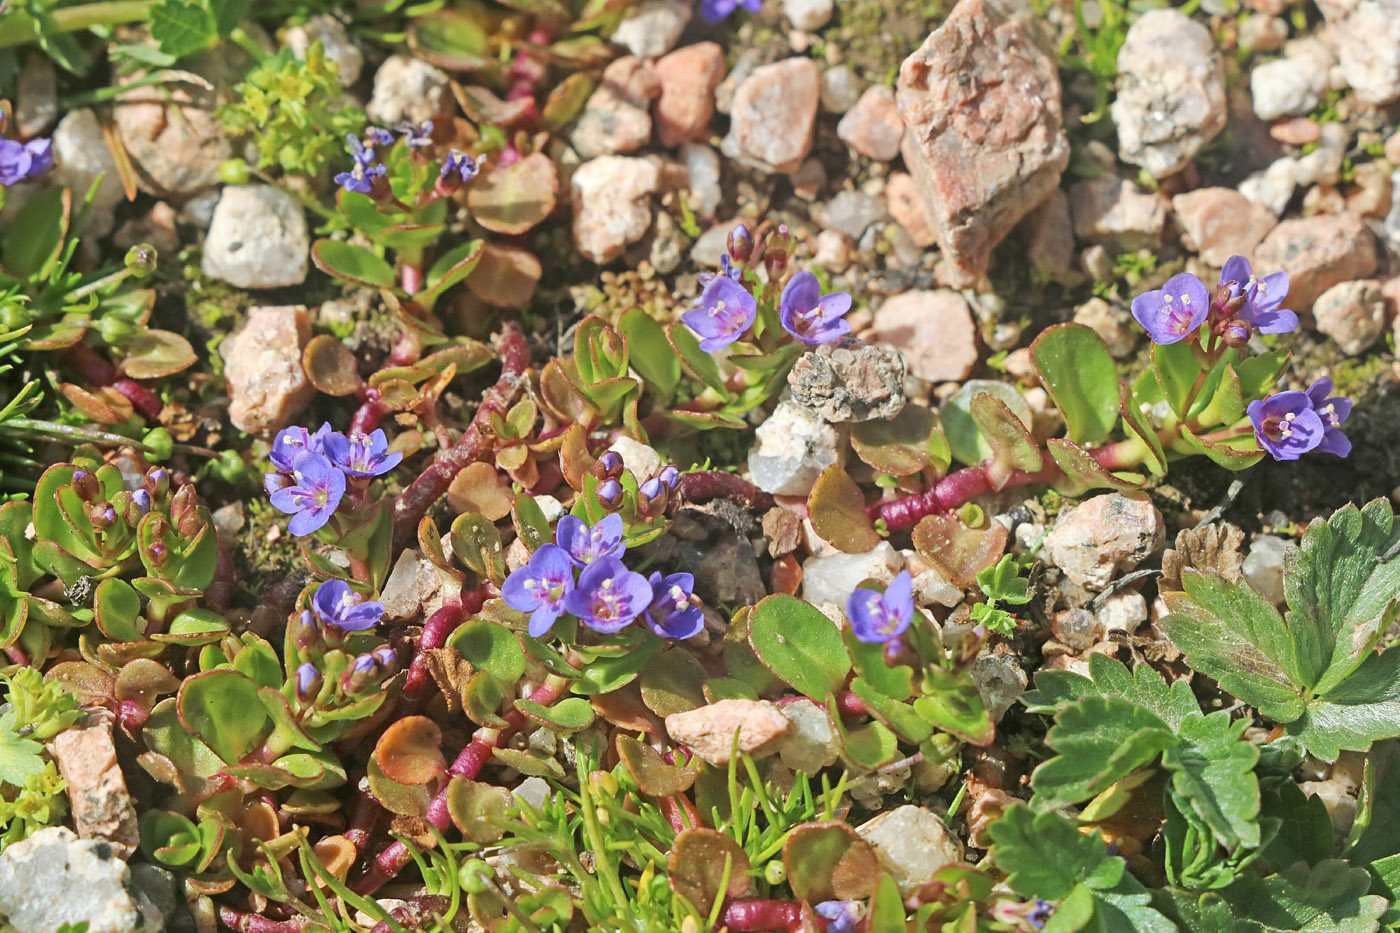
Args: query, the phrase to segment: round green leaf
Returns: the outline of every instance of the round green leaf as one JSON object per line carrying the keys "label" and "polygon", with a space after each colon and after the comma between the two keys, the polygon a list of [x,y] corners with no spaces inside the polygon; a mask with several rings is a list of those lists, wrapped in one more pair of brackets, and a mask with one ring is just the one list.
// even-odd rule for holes
{"label": "round green leaf", "polygon": [[1050,327],[1039,335],[1030,348],[1032,361],[1043,384],[1064,417],[1070,440],[1078,444],[1099,444],[1109,436],[1117,422],[1120,398],[1118,377],[1114,362],[1103,339],[1092,328],[1076,323],[1065,323]]}
{"label": "round green leaf", "polygon": [[204,742],[226,763],[233,764],[240,761],[257,747],[268,727],[268,717],[259,697],[257,684],[247,676],[232,670],[222,669],[202,673],[189,678],[182,684],[177,701],[180,721],[191,734]]}
{"label": "round green leaf", "polygon": [[386,261],[365,247],[328,239],[321,239],[314,244],[311,251],[313,261],[317,267],[328,274],[362,285],[390,289],[396,285],[392,268]]}
{"label": "round green leaf", "polygon": [[787,871],[788,881],[797,897],[810,902],[864,899],[872,893],[879,877],[880,865],[872,847],[845,822],[833,821],[804,825],[794,830],[784,846],[783,861]]}
{"label": "round green leaf", "polygon": [[514,633],[503,625],[474,619],[460,626],[448,640],[447,647],[454,648],[476,669],[487,671],[498,684],[511,689],[523,675],[526,664],[525,656]]}
{"label": "round green leaf", "polygon": [[840,690],[850,669],[850,661],[841,636],[835,624],[816,608],[801,600],[781,593],[763,599],[752,611],[749,621],[749,641],[758,658],[778,677],[803,694],[820,700]]}
{"label": "round green leaf", "polygon": [[549,707],[527,699],[517,699],[514,704],[528,719],[559,732],[577,732],[593,724],[596,716],[588,701],[580,697],[567,697]]}

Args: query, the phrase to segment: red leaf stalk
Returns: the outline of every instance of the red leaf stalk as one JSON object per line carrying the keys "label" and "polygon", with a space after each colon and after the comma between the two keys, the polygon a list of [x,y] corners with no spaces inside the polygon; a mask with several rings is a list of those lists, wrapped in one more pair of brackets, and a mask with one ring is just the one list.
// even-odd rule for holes
{"label": "red leaf stalk", "polygon": [[[950,511],[961,506],[976,496],[991,491],[992,487],[983,465],[961,469],[949,474],[927,492],[879,502],[867,508],[867,514],[874,520],[883,520],[891,531],[910,529],[928,515]],[[1036,472],[1014,471],[1002,488],[1007,488],[1052,482],[1062,474],[1058,466],[1052,463]]]}
{"label": "red leaf stalk", "polygon": [[[507,741],[524,724],[525,716],[517,709],[513,708],[505,715],[506,725],[499,729],[481,728],[449,768],[449,774],[475,779],[491,756],[492,751]],[[413,859],[407,847],[397,840],[379,854],[368,872],[352,886],[357,893],[369,895],[398,874]],[[558,700],[568,681],[552,676],[531,693],[529,700],[544,705],[549,705]],[[425,819],[444,832],[450,823],[447,801],[447,789],[443,788],[431,801]]]}
{"label": "red leaf stalk", "polygon": [[403,698],[410,701],[420,700],[427,692],[432,683],[425,652],[443,647],[448,637],[464,617],[463,606],[454,602],[443,606],[432,614],[425,624],[421,633],[415,656],[411,664],[402,689]]}
{"label": "red leaf stalk", "polygon": [[530,361],[529,347],[519,323],[505,322],[496,340],[496,350],[502,364],[502,371],[497,383],[483,395],[481,404],[472,422],[454,446],[439,452],[434,460],[400,496],[395,504],[394,527],[396,538],[405,538],[413,532],[424,514],[447,490],[452,480],[462,468],[491,454],[493,437],[488,432],[492,414],[503,415],[519,394],[521,378]]}

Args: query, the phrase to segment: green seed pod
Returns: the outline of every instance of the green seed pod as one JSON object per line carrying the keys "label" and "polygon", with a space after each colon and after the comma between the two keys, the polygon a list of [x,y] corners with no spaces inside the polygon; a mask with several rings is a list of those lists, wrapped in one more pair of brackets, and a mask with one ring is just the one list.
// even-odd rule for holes
{"label": "green seed pod", "polygon": [[787,878],[786,868],[783,862],[779,859],[773,859],[766,863],[764,870],[764,876],[766,881],[772,885],[776,885],[784,883]]}
{"label": "green seed pod", "polygon": [[220,181],[229,185],[244,185],[248,183],[251,175],[248,163],[240,158],[230,158],[221,163],[219,170]]}
{"label": "green seed pod", "polygon": [[156,269],[158,254],[155,248],[151,244],[142,243],[131,247],[128,251],[124,260],[126,267],[134,277],[145,278],[152,274]]}
{"label": "green seed pod", "polygon": [[469,894],[482,894],[490,890],[490,884],[494,876],[494,871],[489,864],[480,859],[471,859],[460,866],[458,873],[458,880],[463,890]]}

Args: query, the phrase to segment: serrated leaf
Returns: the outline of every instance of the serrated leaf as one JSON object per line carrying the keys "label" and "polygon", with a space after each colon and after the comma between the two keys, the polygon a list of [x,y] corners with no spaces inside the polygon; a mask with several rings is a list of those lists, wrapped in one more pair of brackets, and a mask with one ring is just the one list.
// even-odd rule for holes
{"label": "serrated leaf", "polygon": [[1006,883],[1021,896],[1055,900],[1067,897],[1076,885],[1095,875],[1106,861],[1122,861],[1108,856],[1106,844],[1099,836],[1081,834],[1075,826],[1053,811],[1036,814],[1027,806],[1012,805],[986,830],[992,843],[990,856],[1000,870],[1008,875]]}
{"label": "serrated leaf", "polygon": [[1062,709],[1046,741],[1059,754],[1037,767],[1031,779],[1038,800],[1049,806],[1079,802],[1095,796],[1139,768],[1156,760],[1163,750],[1176,744],[1177,740],[1168,725],[1151,712],[1125,700],[1103,697],[1088,697]]}
{"label": "serrated leaf", "polygon": [[1323,696],[1308,702],[1301,717],[1288,725],[1288,732],[1301,740],[1311,754],[1329,761],[1335,760],[1342,750],[1366,751],[1374,741],[1400,736],[1400,650],[1392,649],[1382,654],[1370,654],[1358,669],[1337,687]]}
{"label": "serrated leaf", "polygon": [[1181,744],[1163,750],[1162,764],[1173,772],[1172,785],[1176,792],[1210,828],[1217,839],[1230,850],[1238,846],[1255,847],[1260,844],[1260,828],[1257,820],[1260,803],[1258,780],[1252,771],[1259,758],[1258,748],[1242,738],[1250,720],[1231,721],[1228,713],[1220,711],[1204,717],[1188,718],[1181,722],[1178,731]]}
{"label": "serrated leaf", "polygon": [[42,756],[43,746],[32,739],[20,738],[7,720],[0,729],[0,783],[22,788],[29,777],[41,773],[45,767],[45,762]]}
{"label": "serrated leaf", "polygon": [[219,35],[226,36],[236,28],[247,15],[251,4],[251,0],[209,0],[209,8]]}
{"label": "serrated leaf", "polygon": [[1035,676],[1035,689],[1024,694],[1021,701],[1033,712],[1053,713],[1083,698],[1093,696],[1120,698],[1133,703],[1155,714],[1171,728],[1176,729],[1187,719],[1203,716],[1186,680],[1174,681],[1169,688],[1158,672],[1147,664],[1139,664],[1131,672],[1122,662],[1097,652],[1089,657],[1090,677],[1066,671],[1043,671]]}
{"label": "serrated leaf", "polygon": [[1378,920],[1388,905],[1384,898],[1367,894],[1372,882],[1366,870],[1352,867],[1340,860],[1328,860],[1310,868],[1300,862],[1269,878],[1247,875],[1220,893],[1237,918],[1256,921],[1266,931],[1306,931],[1310,933],[1371,933],[1379,928]]}
{"label": "serrated leaf", "polygon": [[178,58],[203,50],[213,43],[218,37],[218,26],[212,14],[201,4],[184,0],[164,0],[150,10],[150,35],[159,42],[161,51]]}

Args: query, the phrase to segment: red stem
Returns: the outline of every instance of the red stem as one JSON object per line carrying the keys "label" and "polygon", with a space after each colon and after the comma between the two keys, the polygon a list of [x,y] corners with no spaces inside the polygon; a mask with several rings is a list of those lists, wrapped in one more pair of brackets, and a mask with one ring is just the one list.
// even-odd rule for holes
{"label": "red stem", "polygon": [[219,906],[219,919],[229,929],[238,933],[303,933],[303,923],[299,917],[285,921],[272,920],[253,913],[239,911],[227,906]]}
{"label": "red stem", "polygon": [[684,793],[672,796],[658,798],[658,804],[659,808],[675,832],[679,833],[689,828],[701,827],[702,823],[698,808]]}
{"label": "red stem", "polygon": [[683,474],[680,478],[677,487],[678,501],[694,502],[722,498],[730,499],[751,509],[766,511],[775,505],[772,496],[734,474],[718,471],[697,471]]}
{"label": "red stem", "polygon": [[370,840],[381,809],[380,803],[366,790],[357,791],[356,800],[344,835],[354,846],[358,852],[363,852]]}
{"label": "red stem", "polygon": [[112,387],[130,401],[134,409],[148,420],[153,421],[158,419],[163,409],[163,403],[157,395],[135,381],[127,378],[121,378],[112,383]]}
{"label": "red stem", "polygon": [[[482,728],[477,731],[472,740],[462,751],[448,770],[451,775],[475,779],[491,756],[492,751],[508,740],[524,723],[525,717],[518,709],[513,708],[505,715],[506,725],[499,729]],[[368,872],[352,886],[358,894],[370,895],[399,873],[413,858],[404,843],[396,841],[379,854]],[[444,832],[451,821],[447,805],[447,787],[443,788],[431,801],[425,819]],[[548,706],[557,700],[561,692],[561,687],[548,680],[533,691],[528,700]]]}
{"label": "red stem", "polygon": [[[802,905],[797,902],[752,898],[731,901],[724,910],[719,925],[734,933],[756,933],[760,931],[796,931],[802,928]],[[813,917],[820,930],[826,930],[827,922],[823,918]]]}
{"label": "red stem", "polygon": [[443,647],[449,634],[456,628],[464,615],[462,606],[455,602],[443,606],[432,614],[423,627],[417,648],[402,689],[402,695],[405,700],[414,701],[421,699],[427,692],[433,681],[428,669],[426,651]]}
{"label": "red stem", "polygon": [[504,414],[519,393],[521,377],[531,361],[529,347],[520,325],[514,322],[505,322],[496,341],[496,350],[502,364],[502,371],[497,383],[483,395],[482,402],[472,422],[454,446],[438,453],[435,459],[399,497],[395,504],[394,527],[396,538],[403,539],[412,533],[427,510],[444,494],[459,471],[471,463],[489,456],[493,448],[494,437],[487,432],[492,414]]}
{"label": "red stem", "polygon": [[[962,469],[949,474],[927,492],[875,503],[867,508],[867,514],[874,520],[883,520],[889,530],[896,531],[911,528],[928,515],[950,511],[962,505],[976,496],[991,491],[992,486],[982,465]],[[1061,475],[1059,467],[1052,462],[1047,466],[1036,472],[1014,471],[1002,488],[1009,488],[1052,481]]]}
{"label": "red stem", "polygon": [[421,265],[406,263],[401,268],[401,288],[407,295],[412,296],[421,290],[423,282],[423,270]]}
{"label": "red stem", "polygon": [[365,399],[352,417],[351,428],[352,433],[370,434],[377,428],[380,421],[387,411],[379,402],[377,390],[367,389]]}

